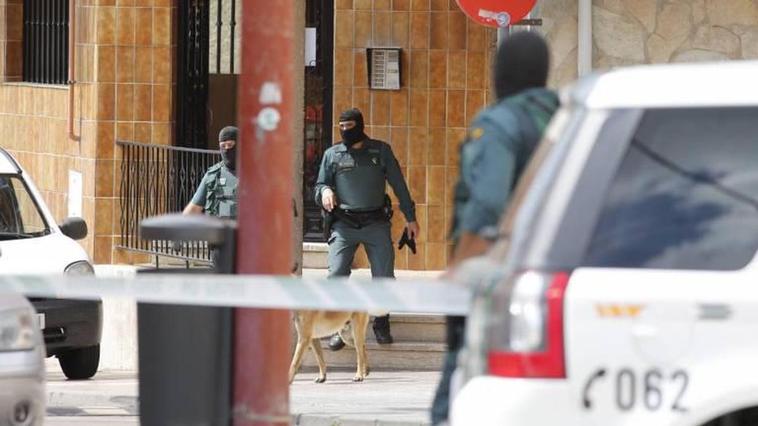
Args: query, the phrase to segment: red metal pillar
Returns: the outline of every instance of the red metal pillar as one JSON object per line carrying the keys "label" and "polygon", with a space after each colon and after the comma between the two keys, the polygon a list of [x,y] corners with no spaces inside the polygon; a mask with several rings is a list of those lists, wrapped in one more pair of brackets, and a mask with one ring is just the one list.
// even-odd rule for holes
{"label": "red metal pillar", "polygon": [[[294,63],[295,1],[246,0],[242,9],[242,59],[238,95],[241,141],[239,149],[240,163],[239,221],[237,251],[237,273],[289,275],[292,265],[292,150],[294,134],[292,128],[294,113],[294,73],[303,71]],[[238,309],[235,315],[233,410],[234,425],[289,425],[289,403],[288,368],[290,357],[290,317],[288,311]]]}

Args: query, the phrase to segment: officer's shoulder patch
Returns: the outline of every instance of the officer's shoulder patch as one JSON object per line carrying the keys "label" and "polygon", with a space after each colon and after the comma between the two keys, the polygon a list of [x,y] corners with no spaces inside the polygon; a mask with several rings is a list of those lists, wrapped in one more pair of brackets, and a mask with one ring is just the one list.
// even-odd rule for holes
{"label": "officer's shoulder patch", "polygon": [[483,136],[485,132],[483,128],[481,127],[477,127],[472,129],[469,133],[469,137],[471,140],[475,140],[479,139]]}
{"label": "officer's shoulder patch", "polygon": [[224,164],[223,162],[220,162],[215,164],[208,169],[208,173],[216,173],[220,172]]}

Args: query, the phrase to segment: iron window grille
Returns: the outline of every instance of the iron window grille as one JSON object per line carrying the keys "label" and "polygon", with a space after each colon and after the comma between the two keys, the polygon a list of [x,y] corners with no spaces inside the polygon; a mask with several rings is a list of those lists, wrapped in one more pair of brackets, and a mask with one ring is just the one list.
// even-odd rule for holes
{"label": "iron window grille", "polygon": [[23,81],[44,84],[67,84],[68,64],[69,4],[69,0],[23,0]]}
{"label": "iron window grille", "polygon": [[235,0],[208,0],[209,26],[208,42],[209,46],[209,74],[239,74],[240,70],[238,45],[241,35],[238,21],[240,17],[242,2]]}

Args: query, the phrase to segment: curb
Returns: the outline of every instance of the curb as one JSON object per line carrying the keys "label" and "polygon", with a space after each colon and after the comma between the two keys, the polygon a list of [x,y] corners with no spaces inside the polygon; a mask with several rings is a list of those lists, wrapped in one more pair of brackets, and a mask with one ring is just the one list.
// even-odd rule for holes
{"label": "curb", "polygon": [[292,425],[295,426],[428,426],[430,422],[395,421],[389,420],[376,420],[354,419],[343,419],[338,416],[326,416],[314,415],[301,414],[297,415],[292,415]]}

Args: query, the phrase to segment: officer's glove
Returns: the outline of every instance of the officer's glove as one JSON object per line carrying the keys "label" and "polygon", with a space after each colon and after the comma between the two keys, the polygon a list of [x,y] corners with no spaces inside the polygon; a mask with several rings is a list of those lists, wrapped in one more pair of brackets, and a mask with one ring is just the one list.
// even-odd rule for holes
{"label": "officer's glove", "polygon": [[398,244],[398,250],[400,250],[407,245],[410,249],[411,251],[415,256],[416,252],[416,244],[415,239],[413,239],[409,238],[408,230],[407,227],[404,231]]}

